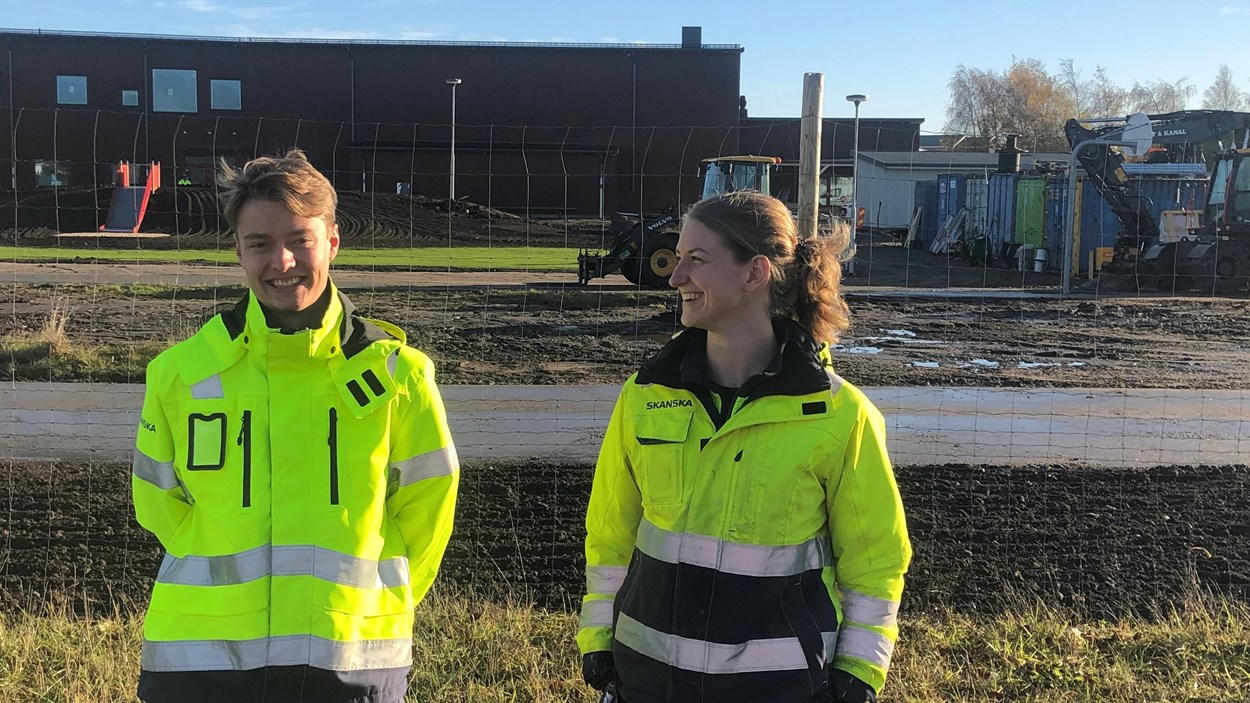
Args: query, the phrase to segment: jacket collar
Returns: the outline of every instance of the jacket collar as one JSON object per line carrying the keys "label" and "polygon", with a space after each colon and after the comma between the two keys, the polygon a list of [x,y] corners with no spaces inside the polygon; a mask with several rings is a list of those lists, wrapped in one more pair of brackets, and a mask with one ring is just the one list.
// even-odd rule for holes
{"label": "jacket collar", "polygon": [[[831,385],[827,369],[829,362],[828,356],[821,353],[821,346],[795,321],[777,317],[773,322],[774,333],[779,344],[779,352],[765,371],[747,380],[739,392],[742,397],[750,399],[773,395],[797,396],[828,389]],[[642,365],[636,379],[637,384],[656,384],[689,390],[708,386],[711,377],[707,370],[706,342],[707,334],[705,330],[690,328],[679,333],[653,357]]]}
{"label": "jacket collar", "polygon": [[324,359],[336,353],[340,345],[341,333],[355,308],[330,281],[327,285],[328,304],[320,325],[315,328],[306,329],[291,333],[284,333],[277,329],[269,327],[263,311],[254,293],[250,291],[232,309],[222,313],[222,320],[231,339],[237,344],[241,342],[243,349],[255,353],[274,355],[295,359],[303,358]]}

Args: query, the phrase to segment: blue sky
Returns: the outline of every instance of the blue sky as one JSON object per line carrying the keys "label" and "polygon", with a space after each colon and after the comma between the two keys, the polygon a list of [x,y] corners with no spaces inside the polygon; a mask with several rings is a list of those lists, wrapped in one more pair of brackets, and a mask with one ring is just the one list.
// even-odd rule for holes
{"label": "blue sky", "polygon": [[1188,79],[1199,91],[1189,107],[1197,107],[1221,62],[1229,64],[1240,87],[1250,90],[1250,0],[1137,1],[1133,3],[973,1],[943,3],[878,0],[868,2],[775,0],[766,2],[691,0],[607,2],[446,0],[239,0],[0,0],[0,27],[11,28],[193,35],[487,41],[679,43],[682,25],[702,25],[704,42],[743,45],[741,86],[752,116],[795,116],[800,112],[802,74],[811,71],[825,73],[825,116],[851,115],[854,109],[842,97],[853,91],[870,95],[860,116],[925,117],[925,131],[942,130],[948,79],[957,66],[1003,69],[1015,56],[1041,59],[1053,73],[1063,58],[1071,58],[1086,75],[1103,65],[1113,80],[1126,88],[1136,81]]}

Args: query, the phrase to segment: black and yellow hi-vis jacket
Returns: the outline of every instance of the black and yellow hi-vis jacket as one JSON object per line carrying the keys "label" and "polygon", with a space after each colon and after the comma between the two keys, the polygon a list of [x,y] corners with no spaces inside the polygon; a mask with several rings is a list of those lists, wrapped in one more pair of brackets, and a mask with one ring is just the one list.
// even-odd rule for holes
{"label": "black and yellow hi-vis jacket", "polygon": [[[147,701],[261,700],[334,699],[333,690],[354,701],[399,700],[412,657],[413,609],[432,585],[450,536],[459,476],[457,459],[429,357],[406,344],[399,328],[355,316],[352,304],[332,287],[321,327],[288,334],[270,329],[253,294],[204,325],[195,335],[158,356],[148,367],[145,400],[135,451],[132,484],[137,521],[156,536],[168,552],[157,576],[145,622],[140,695]],[[278,685],[293,668],[292,691]]]}
{"label": "black and yellow hi-vis jacket", "polygon": [[897,633],[897,612],[911,553],[901,501],[886,450],[883,417],[861,391],[834,374],[814,341],[792,321],[774,323],[782,351],[768,371],[746,382],[735,397],[723,398],[691,379],[690,359],[706,358],[706,332],[690,329],[678,335],[625,384],[613,412],[596,468],[586,523],[587,588],[577,642],[582,652],[612,650],[624,699],[630,703],[806,701],[826,688],[827,666],[844,669],[879,690],[883,685]]}

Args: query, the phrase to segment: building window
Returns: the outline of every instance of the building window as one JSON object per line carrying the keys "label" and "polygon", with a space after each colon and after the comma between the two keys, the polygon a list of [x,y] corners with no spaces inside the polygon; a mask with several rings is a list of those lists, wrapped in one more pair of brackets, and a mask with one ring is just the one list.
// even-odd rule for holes
{"label": "building window", "polygon": [[152,111],[158,112],[198,113],[198,99],[196,87],[196,72],[192,70],[152,69]]}
{"label": "building window", "polygon": [[210,80],[210,104],[212,110],[241,110],[241,82],[237,80]]}
{"label": "building window", "polygon": [[135,90],[122,90],[121,99],[121,104],[124,106],[138,106],[139,102],[139,93]]}
{"label": "building window", "polygon": [[69,186],[69,161],[35,160],[34,165],[37,187]]}
{"label": "building window", "polygon": [[57,103],[65,105],[87,105],[87,80],[85,76],[57,76]]}

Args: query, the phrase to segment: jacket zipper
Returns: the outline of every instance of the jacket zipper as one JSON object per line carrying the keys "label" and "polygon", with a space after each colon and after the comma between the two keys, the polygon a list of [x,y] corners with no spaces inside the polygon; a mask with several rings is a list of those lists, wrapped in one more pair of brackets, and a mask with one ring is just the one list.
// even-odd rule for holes
{"label": "jacket zipper", "polygon": [[338,465],[337,448],[337,410],[332,407],[329,411],[329,435],[328,439],[329,449],[329,457],[330,505],[339,505]]}
{"label": "jacket zipper", "polygon": [[251,431],[250,427],[251,421],[251,410],[243,410],[242,421],[240,432],[236,444],[242,447],[242,508],[249,508],[251,504]]}

